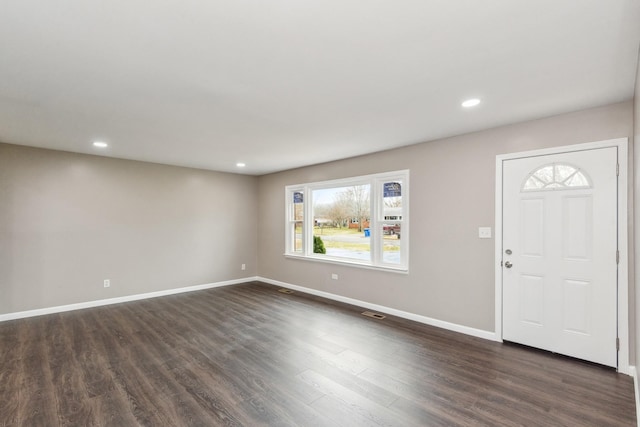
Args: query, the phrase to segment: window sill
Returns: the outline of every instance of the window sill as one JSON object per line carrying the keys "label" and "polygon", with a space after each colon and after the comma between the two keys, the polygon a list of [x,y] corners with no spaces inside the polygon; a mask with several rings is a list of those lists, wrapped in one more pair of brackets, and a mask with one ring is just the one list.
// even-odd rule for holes
{"label": "window sill", "polygon": [[408,268],[399,266],[377,265],[373,265],[369,263],[360,262],[356,260],[347,260],[340,258],[334,258],[323,256],[312,256],[287,253],[283,254],[287,258],[314,262],[318,262],[352,267],[368,269],[403,274],[409,274]]}

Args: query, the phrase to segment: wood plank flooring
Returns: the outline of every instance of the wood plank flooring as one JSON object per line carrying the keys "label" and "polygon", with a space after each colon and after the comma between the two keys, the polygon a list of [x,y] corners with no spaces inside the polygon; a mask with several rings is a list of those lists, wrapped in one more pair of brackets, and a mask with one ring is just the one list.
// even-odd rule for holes
{"label": "wood plank flooring", "polygon": [[271,286],[257,282],[116,305],[0,323],[0,426],[15,426],[443,426],[635,426],[633,380],[612,370],[520,346],[486,341],[388,316],[384,321],[361,316],[362,309],[298,293],[286,295]]}

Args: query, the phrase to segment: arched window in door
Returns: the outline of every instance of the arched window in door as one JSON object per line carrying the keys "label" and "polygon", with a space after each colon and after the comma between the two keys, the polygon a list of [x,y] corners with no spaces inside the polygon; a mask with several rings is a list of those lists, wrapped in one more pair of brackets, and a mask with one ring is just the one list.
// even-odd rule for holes
{"label": "arched window in door", "polygon": [[581,171],[580,169],[568,164],[558,163],[554,163],[543,166],[537,169],[528,175],[521,189],[523,192],[534,191],[556,190],[569,189],[584,189],[592,187],[591,181],[585,172]]}

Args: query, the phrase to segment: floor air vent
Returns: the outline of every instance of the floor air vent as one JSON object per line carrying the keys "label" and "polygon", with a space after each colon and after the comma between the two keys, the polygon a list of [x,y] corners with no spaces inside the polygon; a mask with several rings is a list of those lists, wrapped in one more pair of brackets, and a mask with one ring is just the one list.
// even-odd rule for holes
{"label": "floor air vent", "polygon": [[289,289],[283,288],[282,288],[278,290],[279,292],[287,294],[291,294],[295,292],[294,291]]}
{"label": "floor air vent", "polygon": [[368,311],[366,311],[360,314],[370,317],[381,320],[386,318],[387,317],[381,314]]}

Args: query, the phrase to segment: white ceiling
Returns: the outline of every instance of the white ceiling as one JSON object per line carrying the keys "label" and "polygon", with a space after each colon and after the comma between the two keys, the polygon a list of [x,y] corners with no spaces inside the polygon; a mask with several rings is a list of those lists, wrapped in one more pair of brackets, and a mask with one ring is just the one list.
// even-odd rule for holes
{"label": "white ceiling", "polygon": [[[249,174],[263,174],[387,149],[521,121],[632,99],[640,36],[640,0],[333,0],[311,1],[289,0],[2,0],[0,8],[0,141],[63,150]],[[466,111],[459,103],[470,96],[482,98],[482,105]],[[111,144],[104,152],[90,146],[96,138]],[[240,172],[234,165],[241,160],[248,166]]]}

